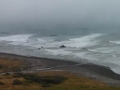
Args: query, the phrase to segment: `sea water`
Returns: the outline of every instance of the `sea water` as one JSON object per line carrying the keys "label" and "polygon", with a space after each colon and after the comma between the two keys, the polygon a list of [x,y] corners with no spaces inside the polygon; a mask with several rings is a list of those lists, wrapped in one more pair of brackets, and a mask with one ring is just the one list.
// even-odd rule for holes
{"label": "sea water", "polygon": [[[66,60],[85,63],[92,63],[101,65],[106,66],[110,68],[115,72],[120,74],[120,34],[119,30],[105,30],[107,29],[99,30],[90,29],[64,30],[56,30],[58,29],[50,31],[46,31],[38,30],[33,32],[24,30],[20,33],[16,32],[12,33],[9,31],[5,31],[0,33],[0,52],[11,53],[17,54],[20,55],[33,56],[49,58],[57,59],[62,60]],[[65,45],[67,47],[65,48],[60,48],[61,45]]]}
{"label": "sea water", "polygon": [[[58,60],[67,60],[82,63],[92,63],[101,65],[106,66],[110,68],[115,72],[120,74],[120,18],[120,4],[119,6],[120,0],[0,0],[0,52],[11,53],[20,55],[31,56],[43,57],[48,58],[52,58]],[[65,47],[67,48],[61,48],[59,47],[63,45],[67,46]]]}

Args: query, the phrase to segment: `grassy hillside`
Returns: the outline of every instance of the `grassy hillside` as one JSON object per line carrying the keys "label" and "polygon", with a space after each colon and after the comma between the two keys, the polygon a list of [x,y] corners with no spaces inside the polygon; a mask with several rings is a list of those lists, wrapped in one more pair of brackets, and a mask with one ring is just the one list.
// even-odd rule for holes
{"label": "grassy hillside", "polygon": [[0,58],[0,72],[13,71],[18,70],[21,66],[22,68],[23,60],[13,59],[4,58]]}
{"label": "grassy hillside", "polygon": [[25,74],[21,73],[17,73],[9,74],[11,73],[6,73],[6,71],[14,71],[14,69],[18,69],[19,71],[19,68],[23,67],[23,60],[11,59],[6,59],[0,58],[0,72],[5,72],[5,74],[1,75],[0,76],[0,90],[120,90],[120,88],[118,87],[116,87],[110,86],[102,82],[88,78],[81,76],[77,76],[74,74],[69,72],[61,71],[45,71],[34,73]]}
{"label": "grassy hillside", "polygon": [[[77,76],[68,72],[58,71],[48,71],[46,72],[42,72],[31,74],[4,74],[5,75],[0,76],[0,82],[4,84],[1,84],[0,86],[0,90],[120,90],[120,88],[109,86],[106,84],[102,82],[96,81],[98,80],[93,80],[88,78]],[[44,84],[40,82],[36,82],[36,81],[30,78],[29,78],[32,74],[32,77],[38,78],[36,79],[38,80],[42,80],[39,78],[43,77],[41,78],[46,77],[43,79],[41,79],[46,81],[48,82],[48,78],[52,81],[53,82],[50,82],[46,84],[45,82],[46,87],[45,85],[44,87]],[[67,79],[65,79],[61,82],[56,84],[57,83],[53,83],[54,80],[56,80],[55,78],[57,78],[54,76],[61,76],[57,80],[61,79],[61,77],[63,77]],[[13,84],[13,80],[14,81],[17,80],[21,82],[23,83],[21,83],[17,82],[17,84]],[[30,79],[28,79],[24,78],[25,75]],[[52,79],[51,77],[52,75]]]}

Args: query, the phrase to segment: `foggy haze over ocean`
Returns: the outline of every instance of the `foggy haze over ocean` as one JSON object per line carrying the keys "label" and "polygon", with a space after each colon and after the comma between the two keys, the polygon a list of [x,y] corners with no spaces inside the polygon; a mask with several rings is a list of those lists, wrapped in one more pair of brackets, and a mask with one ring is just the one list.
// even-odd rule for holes
{"label": "foggy haze over ocean", "polygon": [[[88,63],[88,62],[105,66],[109,67],[115,72],[120,74],[120,18],[120,0],[0,0],[0,52],[12,53],[22,55],[42,57],[53,58],[78,62]],[[61,44],[66,46],[66,48],[60,48]]]}
{"label": "foggy haze over ocean", "polygon": [[25,32],[33,32],[37,33],[39,31],[50,31],[54,32],[62,30],[65,31],[66,29],[68,34],[69,32],[67,31],[72,31],[73,29],[77,31],[78,29],[79,31],[82,29],[86,30],[87,29],[97,31],[99,31],[99,29],[106,29],[105,33],[106,32],[112,31],[113,29],[119,31],[118,29],[120,29],[120,9],[119,11],[120,5],[119,7],[120,1],[118,0],[33,0],[0,0],[0,31],[12,31],[20,33],[20,32],[24,33]]}

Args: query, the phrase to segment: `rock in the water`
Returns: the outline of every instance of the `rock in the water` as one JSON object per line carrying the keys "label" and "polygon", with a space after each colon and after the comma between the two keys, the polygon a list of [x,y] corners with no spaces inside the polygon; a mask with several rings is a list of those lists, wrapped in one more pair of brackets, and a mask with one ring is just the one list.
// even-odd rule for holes
{"label": "rock in the water", "polygon": [[83,50],[88,51],[88,49],[86,48],[80,48]]}
{"label": "rock in the water", "polygon": [[60,48],[67,48],[65,47],[67,46],[64,45],[60,46]]}
{"label": "rock in the water", "polygon": [[40,48],[36,49],[38,50],[42,49]]}

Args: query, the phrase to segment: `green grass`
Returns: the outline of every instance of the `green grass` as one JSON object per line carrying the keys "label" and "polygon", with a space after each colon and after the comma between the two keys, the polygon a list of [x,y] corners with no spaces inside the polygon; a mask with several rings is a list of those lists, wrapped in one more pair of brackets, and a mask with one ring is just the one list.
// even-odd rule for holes
{"label": "green grass", "polygon": [[[91,79],[84,77],[80,76],[76,76],[76,75],[69,72],[59,71],[44,71],[42,72],[30,74],[17,73],[13,74],[6,73],[6,74],[0,76],[0,81],[1,85],[0,86],[0,90],[120,90],[120,87],[110,86],[108,84],[92,79]],[[15,84],[12,83],[15,82]]]}
{"label": "green grass", "polygon": [[50,87],[50,86],[55,84],[59,84],[66,80],[67,78],[59,75],[49,76],[40,76],[33,74],[24,74],[22,75],[24,79],[28,82],[33,83],[35,82],[40,84],[44,87]]}

